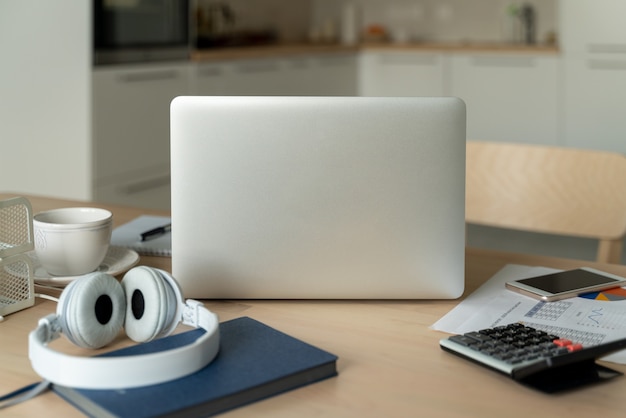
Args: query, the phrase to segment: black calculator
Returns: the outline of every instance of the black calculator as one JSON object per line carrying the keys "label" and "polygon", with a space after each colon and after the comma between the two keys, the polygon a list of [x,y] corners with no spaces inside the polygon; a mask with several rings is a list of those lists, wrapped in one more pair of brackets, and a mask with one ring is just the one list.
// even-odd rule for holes
{"label": "black calculator", "polygon": [[615,377],[623,374],[598,364],[594,360],[626,347],[626,338],[588,347],[581,344],[520,323],[514,323],[459,335],[455,335],[441,340],[439,345],[442,349],[502,373],[520,382],[546,392],[555,392]]}

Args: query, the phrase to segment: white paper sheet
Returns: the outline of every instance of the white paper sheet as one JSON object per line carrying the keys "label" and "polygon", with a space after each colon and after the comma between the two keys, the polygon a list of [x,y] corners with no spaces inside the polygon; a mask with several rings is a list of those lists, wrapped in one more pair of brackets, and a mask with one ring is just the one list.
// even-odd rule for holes
{"label": "white paper sheet", "polygon": [[[551,273],[559,270],[542,267],[532,267],[516,265],[507,265],[478,289],[432,326],[432,329],[455,334],[459,334],[516,322],[523,322],[529,325],[589,346],[626,337],[626,300],[612,301],[594,300],[578,297],[547,303],[506,290],[505,283],[509,281]],[[606,357],[602,359],[626,365],[626,349]]]}

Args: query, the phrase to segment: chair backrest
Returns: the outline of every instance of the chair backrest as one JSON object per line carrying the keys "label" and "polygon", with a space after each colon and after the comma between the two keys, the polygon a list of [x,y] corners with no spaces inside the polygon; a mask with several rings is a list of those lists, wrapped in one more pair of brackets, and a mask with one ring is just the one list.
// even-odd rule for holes
{"label": "chair backrest", "polygon": [[476,224],[541,233],[599,239],[597,261],[603,262],[620,263],[623,240],[626,234],[626,156],[615,153],[536,145],[474,141],[467,141],[466,222]]}

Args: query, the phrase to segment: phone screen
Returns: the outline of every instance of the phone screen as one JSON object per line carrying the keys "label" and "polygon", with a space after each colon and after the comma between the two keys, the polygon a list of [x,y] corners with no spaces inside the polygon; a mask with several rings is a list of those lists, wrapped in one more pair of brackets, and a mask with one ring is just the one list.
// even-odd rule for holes
{"label": "phone screen", "polygon": [[609,277],[603,276],[584,270],[571,270],[543,276],[520,280],[517,282],[530,286],[555,294],[588,287],[605,283],[620,282],[620,281]]}

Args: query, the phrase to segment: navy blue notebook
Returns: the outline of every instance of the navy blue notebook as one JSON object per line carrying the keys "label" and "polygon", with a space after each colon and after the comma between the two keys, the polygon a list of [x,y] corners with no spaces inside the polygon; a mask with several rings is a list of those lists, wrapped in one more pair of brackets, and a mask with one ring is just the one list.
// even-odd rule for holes
{"label": "navy blue notebook", "polygon": [[[243,317],[220,323],[220,351],[215,360],[202,370],[186,377],[161,384],[132,389],[116,390],[92,390],[76,389],[54,385],[52,389],[59,395],[88,415],[102,417],[167,417],[206,416],[216,414],[314,382],[337,375],[336,365],[337,357],[247,317]],[[183,345],[196,339],[203,330],[198,329],[123,349],[105,355],[128,355],[143,354]]]}

